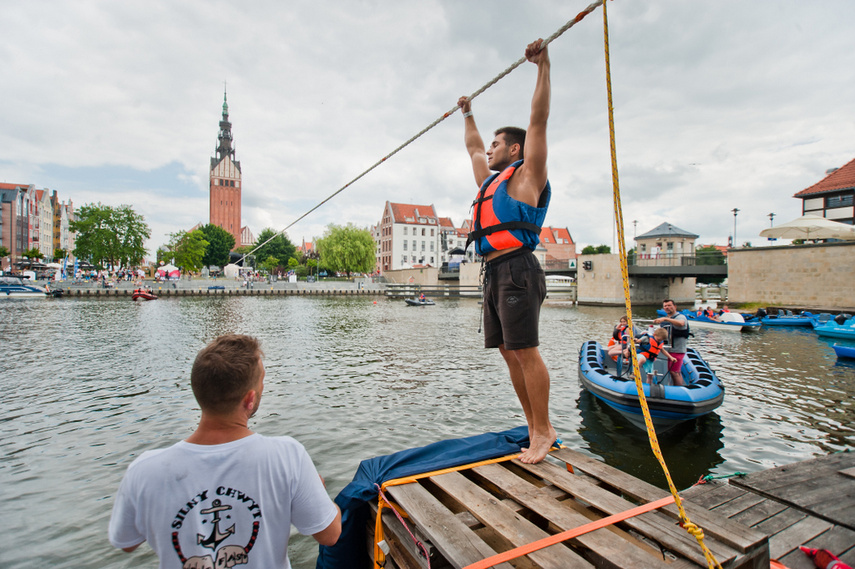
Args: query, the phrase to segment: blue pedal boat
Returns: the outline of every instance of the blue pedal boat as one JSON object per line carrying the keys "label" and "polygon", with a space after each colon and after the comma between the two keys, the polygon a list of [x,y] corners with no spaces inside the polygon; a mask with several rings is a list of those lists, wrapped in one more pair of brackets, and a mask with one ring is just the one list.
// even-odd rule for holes
{"label": "blue pedal boat", "polygon": [[[656,432],[664,432],[683,422],[708,414],[720,406],[724,396],[724,386],[716,375],[695,349],[689,348],[683,360],[682,374],[687,386],[673,386],[667,368],[667,360],[662,354],[653,364],[654,381],[643,385],[645,396]],[[589,340],[581,345],[579,357],[579,375],[583,386],[597,398],[623,415],[634,425],[646,430],[635,382],[630,371],[624,369],[622,374],[617,372],[617,365],[597,341]]]}
{"label": "blue pedal boat", "polygon": [[814,330],[819,336],[837,338],[851,340],[855,340],[855,318],[850,318],[841,324],[840,324],[833,320],[831,320],[822,325],[815,327]]}
{"label": "blue pedal boat", "polygon": [[855,347],[849,346],[842,346],[834,343],[833,348],[838,358],[842,358],[855,359]]}

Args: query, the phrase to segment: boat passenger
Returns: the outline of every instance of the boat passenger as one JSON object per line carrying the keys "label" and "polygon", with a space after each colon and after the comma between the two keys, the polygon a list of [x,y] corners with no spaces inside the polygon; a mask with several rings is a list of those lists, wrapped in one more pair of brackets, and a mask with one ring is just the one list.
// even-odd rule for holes
{"label": "boat passenger", "polygon": [[[616,360],[622,351],[626,350],[629,336],[628,329],[628,319],[626,315],[620,318],[619,324],[614,327],[612,337],[609,341],[608,346],[608,355]],[[646,335],[645,332],[636,327],[635,328],[633,336],[637,344],[640,338],[642,338]]]}
{"label": "boat passenger", "polygon": [[[666,329],[662,328],[657,328],[650,339],[649,344],[644,351],[638,353],[638,365],[642,366],[645,362],[655,360],[660,352],[665,355],[670,363],[674,363],[677,361],[664,347],[668,338],[668,333]],[[629,351],[627,350],[624,355],[629,358]]]}
{"label": "boat passenger", "polygon": [[669,342],[671,346],[670,352],[676,359],[675,363],[669,360],[669,370],[675,386],[684,386],[681,368],[682,368],[682,361],[685,355],[687,348],[689,333],[689,327],[688,320],[685,315],[678,312],[675,304],[672,299],[665,299],[663,302],[663,309],[666,313],[667,317],[661,317],[654,320],[654,324],[665,325],[670,329],[670,333]]}
{"label": "boat passenger", "polygon": [[424,302],[426,301],[426,297],[424,293],[422,292],[419,297],[420,302]]}

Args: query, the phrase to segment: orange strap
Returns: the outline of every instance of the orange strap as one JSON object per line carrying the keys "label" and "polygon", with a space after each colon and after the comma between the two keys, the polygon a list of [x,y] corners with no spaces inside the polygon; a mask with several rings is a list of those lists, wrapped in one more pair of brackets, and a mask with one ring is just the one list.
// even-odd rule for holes
{"label": "orange strap", "polygon": [[463,569],[486,569],[496,565],[531,553],[541,549],[613,524],[665,506],[674,502],[674,496],[669,496],[659,500],[616,514],[598,520],[533,542],[490,557],[467,566]]}

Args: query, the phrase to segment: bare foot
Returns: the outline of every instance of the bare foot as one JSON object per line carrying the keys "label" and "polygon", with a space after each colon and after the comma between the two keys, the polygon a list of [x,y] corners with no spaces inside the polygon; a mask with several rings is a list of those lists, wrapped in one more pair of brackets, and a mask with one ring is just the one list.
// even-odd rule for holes
{"label": "bare foot", "polygon": [[553,444],[557,438],[557,432],[552,428],[550,428],[550,434],[546,436],[536,435],[531,437],[529,448],[523,448],[519,460],[524,463],[529,464],[534,464],[543,461],[549,452]]}

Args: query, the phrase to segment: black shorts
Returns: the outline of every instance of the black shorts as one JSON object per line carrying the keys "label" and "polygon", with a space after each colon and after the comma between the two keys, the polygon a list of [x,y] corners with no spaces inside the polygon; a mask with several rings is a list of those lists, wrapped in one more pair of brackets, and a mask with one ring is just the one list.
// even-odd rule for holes
{"label": "black shorts", "polygon": [[505,348],[512,350],[539,346],[538,332],[540,307],[546,296],[545,275],[536,258],[530,250],[525,248],[505,254],[485,264],[484,307],[484,319],[485,348],[497,347],[503,344]]}

